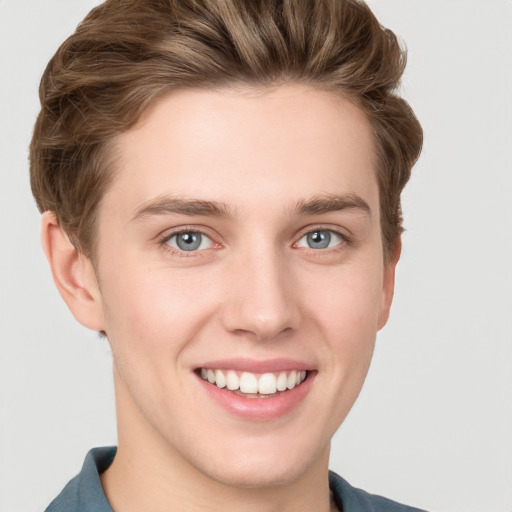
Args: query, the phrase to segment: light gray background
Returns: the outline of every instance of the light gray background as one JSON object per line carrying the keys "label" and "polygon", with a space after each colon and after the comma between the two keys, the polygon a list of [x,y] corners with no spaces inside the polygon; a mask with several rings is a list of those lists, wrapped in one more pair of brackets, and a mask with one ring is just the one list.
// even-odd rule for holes
{"label": "light gray background", "polygon": [[[403,199],[407,230],[397,280],[397,292],[390,322],[380,334],[370,375],[358,402],[333,441],[332,467],[356,486],[437,512],[487,512],[512,510],[512,178],[512,3],[507,0],[372,0],[371,5],[382,22],[402,36],[409,49],[409,66],[402,87],[425,128],[425,150]],[[89,0],[0,0],[0,245],[0,435],[0,511],[7,512],[41,511],[79,469],[86,451],[91,447],[116,443],[109,351],[106,342],[76,323],[55,290],[39,244],[39,219],[28,186],[27,148],[38,107],[37,84],[46,63],[61,42],[96,2]]]}

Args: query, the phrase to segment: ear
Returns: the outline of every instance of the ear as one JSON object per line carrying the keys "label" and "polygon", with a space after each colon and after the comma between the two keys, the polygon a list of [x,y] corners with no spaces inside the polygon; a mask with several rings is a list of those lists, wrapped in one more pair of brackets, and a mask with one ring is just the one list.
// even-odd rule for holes
{"label": "ear", "polygon": [[105,331],[101,295],[92,262],[77,250],[59,224],[54,213],[47,210],[42,216],[41,227],[41,239],[44,252],[50,265],[54,281],[58,290],[75,318],[84,326],[97,331]]}
{"label": "ear", "polygon": [[386,324],[388,320],[394,293],[395,275],[396,266],[399,260],[402,246],[400,237],[398,237],[395,242],[390,260],[384,263],[383,287],[381,297],[381,304],[379,312],[378,325],[378,330],[382,329]]}

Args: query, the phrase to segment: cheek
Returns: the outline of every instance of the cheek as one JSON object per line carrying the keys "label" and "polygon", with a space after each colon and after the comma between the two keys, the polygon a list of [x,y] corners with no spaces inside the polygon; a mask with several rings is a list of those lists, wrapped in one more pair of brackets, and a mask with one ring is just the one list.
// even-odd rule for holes
{"label": "cheek", "polygon": [[[355,332],[360,332],[363,336],[367,332],[375,332],[380,309],[382,288],[382,270],[378,265],[368,266],[361,270],[354,268],[340,268],[336,272],[332,272],[320,279],[316,278],[314,286],[316,291],[313,303],[324,324],[336,329],[343,327],[343,331],[348,330]],[[310,287],[314,283],[309,283]]]}
{"label": "cheek", "polygon": [[200,275],[148,270],[144,272],[110,273],[104,284],[102,292],[104,301],[104,307],[108,338],[117,351],[126,351],[129,346],[131,352],[140,352],[144,358],[164,350],[174,355],[183,345],[189,341],[211,315],[214,309],[215,300],[211,288],[206,287]]}
{"label": "cheek", "polygon": [[[165,424],[165,410],[181,407],[182,397],[169,391],[175,389],[182,389],[186,371],[185,356],[207,320],[211,315],[213,299],[207,294],[199,293],[203,283],[175,275],[171,277],[167,270],[116,274],[112,272],[104,283],[103,295],[107,337],[110,344],[116,371],[116,397],[120,407],[130,408],[135,403],[144,416]],[[164,414],[158,421],[159,414]]]}
{"label": "cheek", "polygon": [[322,279],[316,280],[315,289],[315,299],[310,302],[310,316],[316,319],[317,325],[323,334],[323,338],[327,340],[326,355],[333,359],[339,367],[343,367],[345,372],[361,372],[368,366],[372,355],[377,329],[381,301],[382,285],[382,271],[379,264],[365,266],[364,270],[353,268],[341,268]]}

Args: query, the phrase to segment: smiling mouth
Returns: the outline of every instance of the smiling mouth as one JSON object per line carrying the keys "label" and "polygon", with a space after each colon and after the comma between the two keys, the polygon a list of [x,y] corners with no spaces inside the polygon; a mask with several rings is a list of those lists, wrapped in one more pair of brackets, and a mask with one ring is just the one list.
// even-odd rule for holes
{"label": "smiling mouth", "polygon": [[263,373],[261,374],[249,372],[239,372],[232,370],[204,368],[200,368],[196,372],[202,379],[219,388],[228,390],[239,396],[246,398],[270,398],[278,396],[302,384],[308,378],[308,372],[304,370],[295,370]]}

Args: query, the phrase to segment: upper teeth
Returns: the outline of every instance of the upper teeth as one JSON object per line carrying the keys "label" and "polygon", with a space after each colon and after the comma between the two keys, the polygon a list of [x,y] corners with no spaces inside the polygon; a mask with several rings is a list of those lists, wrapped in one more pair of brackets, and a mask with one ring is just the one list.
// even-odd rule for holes
{"label": "upper teeth", "polygon": [[239,390],[243,393],[252,394],[258,393],[263,394],[271,394],[293,388],[305,380],[307,371],[294,370],[287,372],[256,374],[249,372],[238,373],[233,370],[210,369],[202,368],[200,372],[202,378],[206,380],[220,388],[226,387],[229,390]]}

